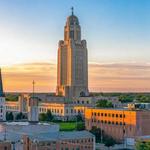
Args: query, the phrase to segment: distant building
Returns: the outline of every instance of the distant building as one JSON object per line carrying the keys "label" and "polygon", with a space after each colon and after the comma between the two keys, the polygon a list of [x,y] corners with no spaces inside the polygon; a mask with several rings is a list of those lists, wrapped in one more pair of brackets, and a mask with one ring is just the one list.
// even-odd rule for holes
{"label": "distant building", "polygon": [[5,100],[5,95],[3,91],[3,86],[2,79],[1,68],[0,71],[0,121],[5,121],[6,119],[6,113]]}
{"label": "distant building", "polygon": [[35,135],[23,136],[24,150],[48,150],[46,149],[53,150],[95,150],[95,138],[90,132],[86,131],[74,131],[70,132],[66,132],[48,133],[39,134]]}
{"label": "distant building", "polygon": [[137,109],[141,109],[150,110],[150,103],[129,103],[128,106],[129,109],[133,110]]}
{"label": "distant building", "polygon": [[115,139],[119,141],[121,141],[126,138],[135,138],[139,136],[150,135],[150,130],[149,126],[150,122],[150,111],[148,110],[138,110],[120,109],[115,109],[111,108],[106,109],[98,108],[87,108],[85,111],[85,125],[87,130],[91,130],[93,126],[101,129],[105,132],[104,133],[111,136]]}
{"label": "distant building", "polygon": [[81,40],[81,29],[78,18],[74,15],[73,11],[72,9],[72,13],[67,19],[67,21],[64,30],[64,40],[59,41],[58,53],[57,80],[57,87],[56,94],[60,96],[64,96],[70,98],[74,97],[87,96],[89,95],[88,86],[88,58],[86,40]]}

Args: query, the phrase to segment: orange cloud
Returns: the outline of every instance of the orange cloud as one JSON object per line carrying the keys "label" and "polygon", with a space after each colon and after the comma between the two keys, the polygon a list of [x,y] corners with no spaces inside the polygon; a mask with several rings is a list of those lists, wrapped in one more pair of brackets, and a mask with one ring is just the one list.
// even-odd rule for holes
{"label": "orange cloud", "polygon": [[[125,92],[132,91],[134,92],[139,91],[150,91],[150,78],[150,65],[125,64],[89,64],[89,87],[91,91],[105,91],[109,92],[110,91],[127,91]],[[56,64],[44,63],[31,63],[29,64],[21,64],[3,68],[3,75],[4,87],[5,91],[31,92],[32,90],[32,81],[35,80],[36,84],[35,88],[37,92],[50,92],[55,91],[56,87],[57,66]]]}

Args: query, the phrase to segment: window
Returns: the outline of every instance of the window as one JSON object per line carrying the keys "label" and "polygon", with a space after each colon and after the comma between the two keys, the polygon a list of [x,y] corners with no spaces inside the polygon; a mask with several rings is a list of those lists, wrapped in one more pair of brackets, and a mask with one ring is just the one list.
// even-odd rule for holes
{"label": "window", "polygon": [[66,113],[68,113],[68,109],[66,109]]}
{"label": "window", "polygon": [[74,39],[74,31],[70,31],[70,38]]}

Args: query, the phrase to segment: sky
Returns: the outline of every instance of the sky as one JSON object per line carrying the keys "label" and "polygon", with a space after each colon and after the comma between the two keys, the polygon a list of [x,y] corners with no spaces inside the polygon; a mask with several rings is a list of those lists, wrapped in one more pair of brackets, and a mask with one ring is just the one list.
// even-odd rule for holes
{"label": "sky", "polygon": [[32,80],[36,80],[36,88],[37,92],[46,92],[55,91],[56,87],[56,79],[57,69],[56,65],[57,61],[57,55],[58,41],[63,39],[64,27],[67,18],[71,13],[71,7],[74,6],[74,13],[79,19],[82,32],[82,39],[87,39],[89,66],[89,87],[91,91],[104,91],[108,92],[113,91],[133,92],[140,91],[150,91],[150,20],[150,0],[63,0],[0,0],[0,66],[2,66],[4,86],[5,91],[32,91]]}

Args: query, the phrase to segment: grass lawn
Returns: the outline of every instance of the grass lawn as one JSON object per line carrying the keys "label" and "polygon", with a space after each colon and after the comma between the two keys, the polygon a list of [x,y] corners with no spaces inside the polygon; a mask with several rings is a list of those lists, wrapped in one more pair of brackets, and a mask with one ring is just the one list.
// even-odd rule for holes
{"label": "grass lawn", "polygon": [[60,125],[60,131],[71,131],[76,130],[76,122],[61,122],[57,123]]}

